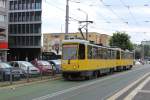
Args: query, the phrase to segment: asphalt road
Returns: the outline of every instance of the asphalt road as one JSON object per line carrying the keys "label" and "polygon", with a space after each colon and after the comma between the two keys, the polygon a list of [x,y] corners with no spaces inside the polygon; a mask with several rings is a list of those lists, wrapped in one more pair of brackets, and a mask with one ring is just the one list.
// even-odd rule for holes
{"label": "asphalt road", "polygon": [[123,88],[130,84],[147,73],[150,72],[150,65],[143,65],[145,66],[135,67],[131,70],[117,73],[110,75],[104,76],[97,79],[93,79],[88,81],[64,81],[63,79],[47,81],[48,82],[39,83],[26,86],[18,87],[10,89],[11,88],[0,89],[0,100],[103,100],[112,95]]}

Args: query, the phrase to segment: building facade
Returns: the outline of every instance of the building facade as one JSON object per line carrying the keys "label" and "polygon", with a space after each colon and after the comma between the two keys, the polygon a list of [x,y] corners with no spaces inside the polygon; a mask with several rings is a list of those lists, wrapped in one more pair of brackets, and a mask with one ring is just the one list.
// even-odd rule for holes
{"label": "building facade", "polygon": [[150,45],[150,41],[141,41],[141,44],[144,45]]}
{"label": "building facade", "polygon": [[[43,36],[43,50],[41,51],[46,52],[50,52],[61,53],[61,46],[62,40],[66,39],[75,38],[81,39],[82,38],[81,34],[77,32],[78,33],[67,33],[69,34],[61,33],[44,33]],[[89,32],[88,35],[88,40],[91,41],[92,41],[96,44],[101,44],[105,46],[108,46],[109,44],[109,42],[110,36],[105,34],[102,34],[94,32]]]}
{"label": "building facade", "polygon": [[8,5],[8,1],[6,0],[0,0],[0,61],[6,61],[7,60],[7,56],[8,44],[8,20],[7,20],[8,18],[7,13],[8,15],[7,11],[8,13],[8,8],[7,10],[8,6],[7,3]]}
{"label": "building facade", "polygon": [[8,56],[10,60],[15,58],[17,60],[24,60],[27,56],[29,60],[31,60],[35,58],[40,57],[41,51],[41,28],[42,20],[41,22],[42,8],[42,0],[9,0],[9,24],[8,28],[9,38],[9,56]]}

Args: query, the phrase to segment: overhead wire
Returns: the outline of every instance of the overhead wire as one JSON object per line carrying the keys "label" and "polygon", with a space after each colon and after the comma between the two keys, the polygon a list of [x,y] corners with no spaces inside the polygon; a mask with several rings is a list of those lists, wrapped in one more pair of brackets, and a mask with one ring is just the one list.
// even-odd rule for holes
{"label": "overhead wire", "polygon": [[[109,18],[109,20],[105,18],[106,17],[99,12],[97,12],[97,16],[101,18],[101,20],[105,21],[103,22],[99,22],[99,20],[95,21],[94,20],[94,24],[96,24],[101,23],[99,24],[105,23],[109,25],[113,23],[111,18],[110,20]],[[92,7],[97,5],[90,4],[89,6]],[[108,29],[107,27],[107,30],[116,30],[114,29]],[[96,28],[98,25],[95,25]],[[99,5],[98,7],[100,7]],[[101,27],[100,29],[102,29]],[[96,2],[96,4],[97,4],[97,3]],[[115,22],[115,24],[116,24],[116,23]],[[98,28],[97,27],[97,29],[98,29]],[[105,28],[105,30],[106,30],[106,29]]]}
{"label": "overhead wire", "polygon": [[99,0],[103,5],[105,8],[106,8],[116,16],[119,20],[125,24],[127,24],[129,23],[125,21],[119,16],[118,15],[111,7],[111,5],[106,4],[102,1],[104,0]]}
{"label": "overhead wire", "polygon": [[[105,3],[101,0],[100,1],[103,5],[104,6],[117,17],[118,21],[119,20],[127,26],[129,27],[129,20],[127,20],[127,21],[116,13],[116,11],[113,11],[115,10],[111,7],[115,5],[109,5]],[[127,8],[128,8],[129,13],[132,18],[132,19],[136,24],[137,25],[139,26],[139,23],[135,17],[136,16],[132,13],[131,8],[132,6],[131,5],[127,5],[123,2],[122,1],[122,0],[119,1],[122,2],[123,5]],[[54,7],[58,9],[63,13],[65,12],[65,9],[60,7],[57,6],[59,5],[56,5],[53,3],[48,2],[48,0],[45,2],[49,5]],[[104,20],[107,24],[111,24],[114,23],[111,19],[111,22],[109,18],[109,21],[106,17],[105,19],[105,16],[100,13],[97,14],[102,18],[100,19]],[[75,21],[73,17],[78,16],[76,14],[72,14],[70,11],[70,16],[74,16],[69,18],[72,18],[70,19],[77,22],[78,20],[77,21],[75,17]],[[150,21],[145,21],[145,23],[148,23]],[[98,22],[96,21],[95,21],[96,23]],[[137,6],[136,4],[135,6]]]}
{"label": "overhead wire", "polygon": [[135,24],[138,25],[139,25],[139,24],[136,19],[134,15],[133,14],[130,9],[132,7],[128,5],[126,5],[124,1],[120,0],[120,1],[124,6],[125,7],[128,9],[129,13],[132,18],[133,21],[134,19]]}

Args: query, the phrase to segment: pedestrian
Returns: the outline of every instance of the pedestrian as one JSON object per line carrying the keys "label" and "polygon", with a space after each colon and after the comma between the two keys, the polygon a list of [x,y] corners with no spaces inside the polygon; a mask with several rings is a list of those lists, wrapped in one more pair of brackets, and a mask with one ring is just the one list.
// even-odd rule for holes
{"label": "pedestrian", "polygon": [[2,62],[2,57],[0,55],[0,62]]}
{"label": "pedestrian", "polygon": [[26,57],[25,60],[26,61],[28,62],[28,57]]}

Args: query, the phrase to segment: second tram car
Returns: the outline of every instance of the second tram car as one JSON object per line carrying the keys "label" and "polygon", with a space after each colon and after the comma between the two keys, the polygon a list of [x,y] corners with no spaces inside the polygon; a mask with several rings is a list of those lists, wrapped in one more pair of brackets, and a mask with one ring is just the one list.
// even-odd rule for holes
{"label": "second tram car", "polygon": [[131,69],[133,65],[133,53],[131,52],[122,50],[118,48],[113,48],[92,44],[88,41],[84,40],[64,40],[62,44],[63,49],[62,56],[62,74],[65,79],[73,79],[79,77],[84,79],[88,79],[94,76],[95,77],[97,77],[102,74],[106,73],[110,73],[114,71],[119,71],[124,70]]}

